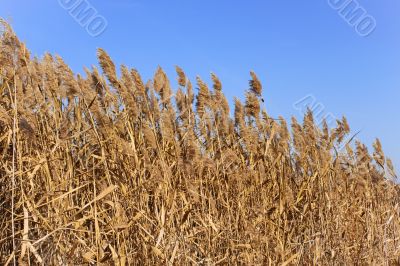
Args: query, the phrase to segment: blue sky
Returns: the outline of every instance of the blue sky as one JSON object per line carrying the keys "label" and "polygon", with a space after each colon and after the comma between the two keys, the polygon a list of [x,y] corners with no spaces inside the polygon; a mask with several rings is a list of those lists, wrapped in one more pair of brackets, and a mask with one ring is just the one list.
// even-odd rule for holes
{"label": "blue sky", "polygon": [[232,1],[223,0],[183,1],[122,0],[105,1],[87,0],[108,22],[106,30],[97,37],[92,37],[60,4],[59,0],[0,0],[0,16],[10,21],[18,35],[27,45],[34,55],[41,56],[46,51],[60,55],[77,72],[82,72],[82,67],[97,64],[96,48],[101,47],[107,50],[117,64],[124,64],[138,69],[147,80],[160,64],[169,75],[171,81],[175,81],[174,65],[180,65],[192,80],[198,74],[208,83],[211,70],[220,77],[226,94],[231,102],[234,96],[242,97],[248,86],[249,70],[254,70],[264,84],[265,109],[273,116],[281,115],[287,118],[302,115],[292,106],[296,101],[310,94],[324,107],[324,113],[339,117],[345,114],[354,132],[360,130],[359,139],[369,145],[376,137],[380,138],[386,152],[400,169],[400,142],[398,137],[400,129],[400,74],[400,2],[393,0],[370,1],[364,0],[357,1],[376,22],[376,29],[367,37],[360,36],[329,4],[329,0],[299,1],[294,0]]}

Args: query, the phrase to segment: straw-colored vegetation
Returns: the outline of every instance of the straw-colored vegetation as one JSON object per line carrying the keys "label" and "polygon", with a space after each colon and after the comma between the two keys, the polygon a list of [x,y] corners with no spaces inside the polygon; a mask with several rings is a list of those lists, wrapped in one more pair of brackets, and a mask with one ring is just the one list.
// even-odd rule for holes
{"label": "straw-colored vegetation", "polygon": [[374,145],[375,151],[370,154],[362,143],[347,143],[345,151],[337,150],[351,130],[345,118],[337,122],[337,128],[317,127],[310,111],[301,124],[293,118],[289,127],[283,118],[273,119],[261,108],[262,85],[255,74],[251,72],[251,79],[244,104],[236,99],[232,119],[220,80],[212,73],[212,88],[199,78],[193,87],[181,68],[177,67],[177,82],[174,89],[161,67],[157,70],[153,79],[145,84],[136,70],[122,66],[118,75],[114,64],[104,50],[97,51],[103,75],[95,68],[86,70],[85,77],[74,74],[61,58],[47,54],[41,59],[33,58],[7,25],[0,43],[0,264],[37,265],[76,265],[89,263],[107,265],[185,265],[189,264],[222,265],[370,264],[399,263],[400,246],[399,188],[388,177],[388,173],[395,175],[390,161],[385,157],[378,140]]}

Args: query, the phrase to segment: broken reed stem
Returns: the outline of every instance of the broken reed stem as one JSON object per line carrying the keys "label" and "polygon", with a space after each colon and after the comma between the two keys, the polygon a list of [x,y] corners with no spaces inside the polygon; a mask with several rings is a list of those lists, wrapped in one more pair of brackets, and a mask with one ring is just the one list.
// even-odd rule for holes
{"label": "broken reed stem", "polygon": [[[15,215],[14,211],[15,205],[14,200],[15,202],[15,193],[16,185],[15,174],[16,166],[15,168],[16,159],[15,161],[16,153],[16,139],[17,121],[18,117],[17,116],[17,95],[16,80],[15,69],[14,72],[13,92],[14,100],[13,107],[14,111],[13,117],[12,150],[12,188],[11,205],[12,227],[12,244],[14,252],[16,250],[15,231]],[[16,265],[16,260],[15,253],[13,257],[13,262],[14,266]]]}

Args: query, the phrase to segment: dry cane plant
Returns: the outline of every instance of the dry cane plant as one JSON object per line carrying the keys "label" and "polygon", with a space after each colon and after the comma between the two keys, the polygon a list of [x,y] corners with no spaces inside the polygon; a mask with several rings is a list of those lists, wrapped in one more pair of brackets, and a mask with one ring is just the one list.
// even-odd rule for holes
{"label": "dry cane plant", "polygon": [[[86,77],[74,74],[61,58],[47,54],[41,59],[33,58],[6,23],[2,21],[6,29],[0,40],[0,265],[75,265],[88,264],[111,265],[220,265],[377,264],[400,264],[400,246],[399,188],[386,173],[396,176],[391,161],[385,157],[379,140],[374,145],[375,151],[371,155],[363,144],[342,143],[350,129],[344,117],[334,129],[316,127],[311,111],[307,113],[302,124],[293,118],[290,128],[285,120],[271,118],[261,107],[262,84],[252,71],[245,103],[235,100],[234,118],[230,117],[229,105],[222,91],[222,82],[212,73],[212,88],[198,77],[198,95],[182,69],[177,66],[178,86],[174,97],[172,86],[164,71],[159,67],[152,82],[144,83],[136,70],[122,66],[119,78],[113,61],[103,49],[97,52],[103,75],[96,69],[85,69]],[[344,153],[336,148],[344,144],[346,148]]]}

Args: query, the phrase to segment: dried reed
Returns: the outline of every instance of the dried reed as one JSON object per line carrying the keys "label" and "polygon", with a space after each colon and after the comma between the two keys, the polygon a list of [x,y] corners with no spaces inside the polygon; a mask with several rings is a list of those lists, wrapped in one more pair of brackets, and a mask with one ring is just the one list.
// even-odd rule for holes
{"label": "dried reed", "polygon": [[174,98],[167,76],[161,68],[157,70],[153,81],[144,85],[138,71],[122,67],[120,79],[109,55],[100,48],[98,55],[103,75],[95,69],[86,70],[86,77],[75,76],[61,58],[47,55],[41,60],[32,58],[10,28],[2,21],[7,30],[0,40],[0,225],[0,264],[11,264],[14,259],[21,265],[45,264],[50,265],[100,264],[109,265],[235,264],[256,265],[333,264],[400,264],[400,243],[399,188],[386,173],[396,176],[392,163],[384,154],[379,139],[374,145],[372,156],[363,144],[347,144],[345,153],[335,151],[350,130],[344,117],[334,129],[316,127],[311,111],[307,113],[302,124],[293,119],[290,132],[285,119],[273,120],[261,107],[262,85],[252,71],[245,104],[236,99],[234,117],[229,117],[229,105],[222,91],[222,82],[212,73],[212,90],[198,77],[197,82],[199,89],[196,102],[191,84],[181,68],[176,68],[179,88]]}

